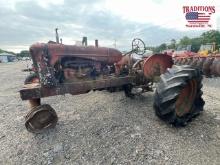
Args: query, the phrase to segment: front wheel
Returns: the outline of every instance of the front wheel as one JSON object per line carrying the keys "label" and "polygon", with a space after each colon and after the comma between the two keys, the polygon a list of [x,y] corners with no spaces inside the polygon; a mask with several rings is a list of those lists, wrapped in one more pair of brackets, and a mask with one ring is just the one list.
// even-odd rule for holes
{"label": "front wheel", "polygon": [[37,73],[33,73],[29,75],[28,75],[25,80],[24,83],[25,84],[38,83],[39,83],[39,77]]}
{"label": "front wheel", "polygon": [[34,133],[39,133],[46,129],[50,128],[54,128],[55,127],[58,120],[58,119],[57,115],[55,111],[51,106],[47,104],[43,104],[33,108],[26,116],[25,119],[25,126],[28,131]]}
{"label": "front wheel", "polygon": [[203,109],[205,103],[202,98],[202,90],[201,92],[202,85],[201,80],[202,82],[202,77],[201,73],[198,69],[194,69],[186,64],[182,66],[173,66],[173,68],[167,70],[167,72],[161,75],[161,79],[158,85],[155,93],[154,102],[154,108],[157,116],[158,116],[165,121],[176,126],[183,126],[187,124],[191,119],[199,114]]}

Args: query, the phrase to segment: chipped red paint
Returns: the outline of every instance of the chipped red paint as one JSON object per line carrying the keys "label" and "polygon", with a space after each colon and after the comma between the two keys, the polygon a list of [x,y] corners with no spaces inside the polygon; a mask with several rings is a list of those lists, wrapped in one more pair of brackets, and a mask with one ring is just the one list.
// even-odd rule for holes
{"label": "chipped red paint", "polygon": [[[166,69],[171,67],[173,63],[171,56],[164,54],[156,54],[144,59],[140,61],[135,61],[128,52],[124,57],[121,52],[115,49],[110,48],[87,46],[89,47],[70,45],[66,45],[54,43],[36,43],[30,47],[30,53],[33,60],[34,66],[37,70],[39,77],[40,81],[37,85],[35,84],[31,84],[27,85],[22,89],[20,91],[21,98],[24,100],[38,99],[39,98],[57,95],[62,95],[67,93],[75,95],[85,93],[91,90],[99,90],[106,89],[110,87],[121,87],[127,84],[134,84],[143,86],[146,89],[150,89],[147,82],[152,81],[154,77],[164,73]],[[79,75],[84,75],[85,79],[76,79],[76,72],[78,71],[71,68],[60,68],[63,74],[67,81],[59,82],[58,78],[55,75],[55,68],[57,63],[61,61],[62,58],[67,58],[67,62],[71,58],[76,58],[95,61],[92,65],[98,68],[102,65],[110,65],[115,67],[115,71],[107,76],[103,75],[94,79],[86,79],[86,74],[83,73]],[[138,67],[134,65],[132,68],[134,62],[138,62]],[[127,68],[127,72],[123,72],[125,68]],[[77,66],[77,61],[75,61]],[[80,60],[79,63],[80,66]]]}
{"label": "chipped red paint", "polygon": [[143,72],[145,77],[149,79],[151,79],[155,76],[159,76],[164,73],[167,69],[167,68],[171,68],[173,64],[172,57],[168,55],[164,54],[156,54],[154,55],[153,55],[149,57],[144,61],[143,68]]}
{"label": "chipped red paint", "polygon": [[33,45],[30,48],[31,55],[33,60],[37,62],[42,60],[42,55],[45,48],[47,47],[50,58],[51,57],[50,61],[50,65],[52,66],[61,58],[65,56],[77,57],[82,58],[98,61],[105,62],[108,64],[116,63],[117,62],[122,58],[122,54],[121,52],[117,50],[112,48],[101,47],[87,46],[89,47],[72,45],[55,44],[51,44],[37,43]]}
{"label": "chipped red paint", "polygon": [[52,43],[46,43],[48,44],[40,43],[36,43],[30,47],[30,53],[33,61],[34,67],[38,69],[37,70],[40,80],[41,85],[49,87],[56,86],[58,80],[55,78],[54,67],[63,58],[78,58],[90,60],[97,61],[104,63],[105,65],[112,64],[113,64],[119,61],[122,57],[122,53],[119,51],[115,49],[111,48],[100,47],[88,46],[88,47],[72,45],[67,45]]}

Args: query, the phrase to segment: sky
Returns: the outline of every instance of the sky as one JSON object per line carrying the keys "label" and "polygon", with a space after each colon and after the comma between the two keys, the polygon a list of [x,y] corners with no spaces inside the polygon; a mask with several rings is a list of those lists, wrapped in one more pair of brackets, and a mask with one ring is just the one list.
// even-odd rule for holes
{"label": "sky", "polygon": [[187,28],[185,27],[186,21],[183,12],[183,6],[192,5],[202,5],[215,6],[216,10],[211,19],[214,29],[220,29],[220,5],[217,4],[218,0],[144,0],[6,0],[0,0],[0,48],[6,50],[17,52],[29,48],[30,45],[36,42],[47,42],[50,40],[55,40],[55,33],[54,29],[58,27],[60,36],[62,39],[64,44],[75,44],[75,41],[81,41],[83,36],[87,36],[89,41],[89,45],[94,45],[94,40],[98,38],[100,46],[114,47],[116,42],[116,48],[123,50],[127,50],[131,49],[131,42],[133,38],[140,38],[144,40],[147,46],[154,46],[163,43],[169,43],[171,39],[176,39],[177,41],[184,36],[194,37],[209,29],[201,29]]}

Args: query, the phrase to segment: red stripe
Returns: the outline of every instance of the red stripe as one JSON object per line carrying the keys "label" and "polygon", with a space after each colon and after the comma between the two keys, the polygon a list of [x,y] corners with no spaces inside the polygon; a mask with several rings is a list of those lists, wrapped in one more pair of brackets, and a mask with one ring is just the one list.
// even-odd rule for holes
{"label": "red stripe", "polygon": [[205,17],[209,18],[211,16],[200,16],[200,15],[197,17],[204,17],[205,19]]}
{"label": "red stripe", "polygon": [[209,17],[204,17],[198,16],[198,18],[211,18]]}
{"label": "red stripe", "polygon": [[192,24],[205,23],[205,24],[209,22],[187,22],[191,24]]}
{"label": "red stripe", "polygon": [[199,18],[196,20],[211,20],[208,18]]}
{"label": "red stripe", "polygon": [[194,22],[197,21],[210,21],[208,20],[187,20],[190,21]]}
{"label": "red stripe", "polygon": [[189,21],[209,21],[211,19],[188,19],[190,20],[186,20]]}
{"label": "red stripe", "polygon": [[208,25],[208,23],[203,23],[205,22],[201,23],[192,23],[190,22],[187,24],[192,25]]}
{"label": "red stripe", "polygon": [[195,23],[204,22],[210,22],[208,21],[187,21],[190,22],[197,22]]}

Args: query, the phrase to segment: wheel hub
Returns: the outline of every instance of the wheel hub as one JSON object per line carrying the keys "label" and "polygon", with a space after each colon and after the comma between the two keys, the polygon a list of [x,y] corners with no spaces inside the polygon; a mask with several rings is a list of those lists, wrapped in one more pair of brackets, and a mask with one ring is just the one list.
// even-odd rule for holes
{"label": "wheel hub", "polygon": [[28,131],[35,133],[41,132],[43,130],[47,128],[50,128],[55,127],[56,123],[57,123],[58,119],[57,115],[54,109],[49,105],[45,104],[46,105],[41,105],[34,108],[29,112],[25,118],[25,125]]}
{"label": "wheel hub", "polygon": [[175,105],[175,109],[177,116],[181,117],[182,116],[183,116],[190,112],[191,109],[197,92],[197,84],[196,80],[192,79],[194,80],[192,80],[181,90],[180,95],[179,95]]}

